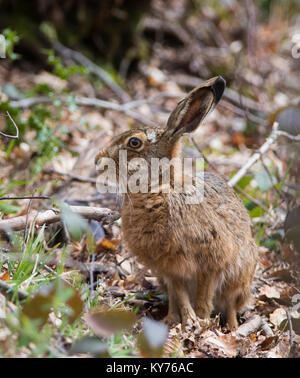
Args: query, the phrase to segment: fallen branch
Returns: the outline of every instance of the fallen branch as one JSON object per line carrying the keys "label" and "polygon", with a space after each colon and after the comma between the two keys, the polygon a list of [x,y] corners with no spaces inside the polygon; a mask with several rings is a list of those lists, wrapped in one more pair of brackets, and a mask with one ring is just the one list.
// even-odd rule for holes
{"label": "fallen branch", "polygon": [[254,333],[260,329],[263,323],[263,322],[262,318],[258,315],[255,315],[249,319],[243,324],[239,327],[237,328],[236,333],[238,335],[244,337],[246,337],[252,333]]}
{"label": "fallen branch", "polygon": [[[131,101],[127,104],[119,104],[102,100],[95,98],[83,97],[79,96],[75,96],[75,101],[78,105],[93,106],[109,110],[113,110],[121,112],[131,117],[148,126],[155,126],[157,124],[147,119],[140,114],[130,109],[134,107]],[[20,100],[10,101],[10,105],[14,107],[24,108],[28,108],[36,104],[43,103],[52,103],[52,99],[47,96],[39,96],[37,97],[28,98]],[[65,103],[68,103],[69,99],[67,96],[57,96],[57,100],[59,100]]]}
{"label": "fallen branch", "polygon": [[[92,98],[79,96],[75,96],[75,100],[78,105],[85,106],[92,106],[109,110],[113,110],[121,112],[131,117],[148,126],[154,127],[157,124],[131,109],[133,109],[144,104],[150,104],[159,99],[166,98],[182,98],[186,95],[184,93],[178,94],[167,93],[161,93],[155,96],[145,99],[135,100],[122,104],[101,100],[96,98]],[[47,96],[39,96],[37,97],[27,98],[19,100],[10,101],[10,105],[14,107],[25,108],[29,108],[35,104],[50,103],[54,100]],[[239,115],[244,115],[244,111],[236,106],[233,105],[221,99],[221,104]],[[248,115],[253,122],[260,123],[264,120],[250,113]],[[57,96],[57,99],[66,104],[70,99],[66,96]]]}
{"label": "fallen branch", "polygon": [[117,269],[116,268],[115,264],[107,264],[96,262],[92,263],[94,264],[88,263],[84,263],[76,260],[71,257],[68,257],[65,262],[64,266],[69,269],[74,269],[79,271],[83,274],[84,274],[88,277],[90,273],[90,272],[92,268],[93,273],[102,273],[113,272]]}
{"label": "fallen branch", "polygon": [[76,62],[82,65],[87,68],[89,68],[91,72],[98,76],[123,102],[129,101],[130,97],[110,76],[107,72],[80,53],[64,46],[58,42],[53,42],[53,47],[57,52],[65,57],[70,58]]}
{"label": "fallen branch", "polygon": [[[60,210],[56,209],[52,209],[41,212],[34,212],[27,215],[17,217],[8,219],[0,220],[0,233],[11,230],[12,231],[18,231],[26,228],[26,220],[30,226],[34,222],[36,226],[41,226],[45,224],[50,224],[55,223],[60,221],[61,217]],[[87,219],[92,220],[92,219],[101,222],[110,223],[116,220],[120,217],[119,213],[106,208],[91,207],[81,206],[70,206],[70,210],[78,214]]]}
{"label": "fallen branch", "polygon": [[[0,281],[0,292],[4,295],[10,299],[12,298],[16,291],[11,285],[9,285],[3,281],[1,279]],[[29,295],[25,292],[21,290],[17,290],[17,296],[19,300],[23,300],[27,298],[28,296]]]}

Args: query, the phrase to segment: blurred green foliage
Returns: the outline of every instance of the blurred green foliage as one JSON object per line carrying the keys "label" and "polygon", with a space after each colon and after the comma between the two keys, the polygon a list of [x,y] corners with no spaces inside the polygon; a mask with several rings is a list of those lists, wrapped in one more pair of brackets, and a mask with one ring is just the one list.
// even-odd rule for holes
{"label": "blurred green foliage", "polygon": [[2,34],[4,35],[6,44],[6,54],[9,59],[14,60],[19,59],[20,57],[20,55],[15,52],[14,51],[15,44],[17,44],[18,43],[20,39],[16,31],[14,31],[8,28],[6,28],[3,32]]}

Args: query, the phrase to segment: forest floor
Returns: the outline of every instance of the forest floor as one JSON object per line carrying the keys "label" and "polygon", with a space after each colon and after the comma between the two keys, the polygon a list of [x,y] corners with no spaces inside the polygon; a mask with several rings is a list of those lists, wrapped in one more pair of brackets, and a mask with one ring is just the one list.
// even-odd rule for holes
{"label": "forest floor", "polygon": [[[214,15],[202,14],[203,35],[197,28],[198,17],[192,16],[176,27],[172,27],[172,17],[165,8],[160,13],[154,6],[151,13],[144,16],[143,26],[149,35],[151,48],[147,59],[137,64],[135,71],[118,80],[117,88],[100,80],[89,60],[82,69],[82,63],[73,57],[73,69],[62,59],[67,49],[60,45],[60,51],[47,53],[52,69],[27,62],[5,60],[0,67],[0,110],[3,116],[0,120],[0,130],[13,135],[14,129],[6,110],[19,128],[19,140],[0,137],[0,197],[36,196],[45,198],[0,200],[0,221],[25,216],[27,220],[24,229],[2,239],[0,246],[0,355],[9,357],[87,355],[131,356],[228,357],[299,357],[300,325],[299,302],[299,252],[291,241],[286,239],[288,214],[298,219],[295,211],[299,189],[297,182],[297,156],[299,141],[289,138],[279,137],[242,176],[235,187],[250,214],[259,251],[259,259],[252,287],[252,299],[239,318],[240,328],[230,332],[222,322],[219,314],[212,315],[210,324],[204,324],[201,334],[195,334],[194,328],[182,330],[180,325],[173,328],[160,341],[166,330],[160,323],[142,322],[145,317],[159,321],[167,314],[167,299],[160,291],[156,278],[131,255],[122,242],[119,221],[83,223],[67,207],[63,219],[64,232],[59,232],[58,224],[40,226],[28,221],[29,214],[63,206],[92,206],[118,211],[120,203],[115,195],[99,195],[96,188],[95,155],[116,135],[139,124],[164,124],[180,98],[205,78],[220,74],[228,78],[228,88],[220,104],[191,138],[184,137],[183,148],[185,156],[206,157],[205,170],[219,173],[229,181],[267,140],[279,111],[293,103],[299,90],[299,63],[291,56],[287,42],[292,32],[278,15],[267,23],[259,23],[252,37],[255,45],[245,50],[242,41],[236,39],[230,22],[219,23],[216,30]],[[113,312],[117,318],[108,319],[106,315]]]}

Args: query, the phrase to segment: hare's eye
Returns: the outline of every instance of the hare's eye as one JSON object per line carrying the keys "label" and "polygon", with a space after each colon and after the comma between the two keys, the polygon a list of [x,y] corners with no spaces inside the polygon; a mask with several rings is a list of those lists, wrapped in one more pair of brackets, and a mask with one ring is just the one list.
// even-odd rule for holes
{"label": "hare's eye", "polygon": [[128,147],[136,149],[141,147],[142,143],[142,142],[139,138],[133,137],[131,138],[130,138],[127,145],[128,145]]}

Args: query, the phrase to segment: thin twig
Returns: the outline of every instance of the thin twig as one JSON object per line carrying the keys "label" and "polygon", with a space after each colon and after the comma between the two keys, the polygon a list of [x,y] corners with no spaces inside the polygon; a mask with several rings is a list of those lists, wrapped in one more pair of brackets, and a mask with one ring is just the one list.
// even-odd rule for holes
{"label": "thin twig", "polygon": [[51,197],[45,196],[25,196],[19,197],[3,196],[5,197],[0,197],[0,200],[22,200],[26,199],[26,200],[30,199],[28,200],[41,199],[51,199]]}
{"label": "thin twig", "polygon": [[265,142],[256,153],[255,153],[251,156],[246,164],[229,180],[228,185],[232,187],[234,187],[239,181],[247,172],[250,167],[257,162],[261,155],[263,155],[271,146],[278,138],[279,134],[278,132],[278,128],[279,124],[275,121],[272,128],[272,131],[270,135]]}
{"label": "thin twig", "polygon": [[92,253],[91,258],[90,268],[89,273],[90,282],[91,298],[89,299],[92,299],[94,290],[94,269],[95,257],[95,253]]}
{"label": "thin twig", "polygon": [[48,169],[44,169],[43,172],[48,174],[52,174],[53,173],[62,176],[67,176],[73,179],[74,180],[82,182],[96,183],[98,181],[95,179],[76,175],[70,172],[64,172],[58,171],[52,168]]}
{"label": "thin twig", "polygon": [[[224,175],[220,172],[219,171],[215,164],[214,164],[201,152],[200,148],[197,143],[193,137],[191,137],[191,139],[194,144],[196,148],[201,154],[206,163],[220,176],[226,181],[230,180],[229,179],[228,177]],[[269,209],[262,204],[257,200],[242,189],[237,185],[234,185],[234,189],[241,193],[241,194],[249,200],[254,203],[259,207],[263,209],[265,212],[269,212]]]}
{"label": "thin twig", "polygon": [[59,278],[59,279],[65,283],[69,286],[72,286],[72,284],[68,281],[65,279],[55,271],[47,265],[43,265],[43,267],[45,270]]}
{"label": "thin twig", "polygon": [[8,111],[6,111],[7,115],[14,126],[16,130],[16,135],[9,135],[4,133],[0,131],[0,135],[1,135],[10,139],[18,139],[19,137],[19,130],[16,124],[13,119],[10,115]]}
{"label": "thin twig", "polygon": [[269,213],[270,209],[269,209],[264,205],[257,200],[237,185],[236,184],[233,188],[242,194],[242,195],[255,204],[259,207],[263,209],[266,213]]}
{"label": "thin twig", "polygon": [[289,326],[289,333],[290,349],[294,348],[293,347],[293,331],[291,317],[288,311],[286,310],[285,310]]}
{"label": "thin twig", "polygon": [[[227,87],[223,95],[223,98],[237,105],[237,106],[241,106],[240,99],[242,99],[243,103],[248,109],[261,114],[265,119],[266,115],[261,106],[258,102],[256,102],[245,96],[241,95],[232,89]],[[204,82],[198,77],[193,76],[184,74],[180,74],[176,75],[174,79],[177,84],[189,87],[194,87]]]}
{"label": "thin twig", "polygon": [[85,203],[96,202],[107,198],[111,198],[115,199],[117,195],[116,193],[102,193],[104,194],[100,194],[85,198],[72,198],[72,201],[74,201],[74,203],[80,202]]}
{"label": "thin twig", "polygon": [[23,247],[25,250],[25,246],[27,242],[28,223],[28,216],[31,208],[32,202],[32,198],[31,200],[30,198],[29,203],[26,210],[26,221],[24,233],[23,243],[24,243]]}
{"label": "thin twig", "polygon": [[260,124],[264,123],[264,120],[261,118],[251,113],[245,109],[243,109],[235,105],[230,102],[225,100],[221,100],[219,104],[219,106],[222,106],[230,110],[234,113],[241,116],[246,117],[246,119],[256,123]]}
{"label": "thin twig", "polygon": [[300,141],[300,135],[295,136],[288,133],[282,130],[278,130],[277,133],[278,136],[284,136],[291,140],[296,141]]}

